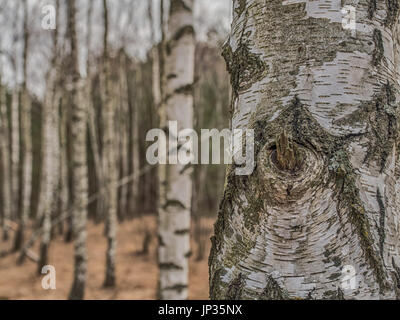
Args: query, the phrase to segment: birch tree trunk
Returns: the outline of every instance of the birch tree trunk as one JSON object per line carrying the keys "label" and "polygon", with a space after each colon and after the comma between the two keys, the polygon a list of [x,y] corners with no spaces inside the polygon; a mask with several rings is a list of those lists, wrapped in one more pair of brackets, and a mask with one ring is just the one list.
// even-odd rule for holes
{"label": "birch tree trunk", "polygon": [[2,214],[1,219],[2,234],[0,238],[6,242],[9,238],[8,228],[6,225],[6,221],[10,219],[11,215],[11,171],[9,151],[9,132],[10,134],[9,125],[6,101],[6,90],[2,86],[0,77],[0,171],[2,172],[2,176],[1,187],[2,193],[1,197],[2,201],[2,206],[1,210]]}
{"label": "birch tree trunk", "polygon": [[88,186],[86,152],[86,142],[87,112],[85,102],[81,99],[83,92],[83,84],[79,74],[78,65],[77,39],[76,28],[76,0],[70,0],[68,3],[68,30],[70,42],[71,54],[71,73],[72,78],[70,95],[72,100],[71,145],[71,157],[72,163],[71,167],[72,195],[71,193],[72,217],[72,222],[75,254],[74,257],[75,262],[74,269],[74,281],[69,296],[69,300],[80,300],[84,298],[84,294],[86,279],[86,232],[87,210],[87,192]]}
{"label": "birch tree trunk", "polygon": [[19,223],[14,242],[14,251],[17,251],[21,249],[24,241],[25,228],[29,218],[30,209],[32,174],[32,149],[31,126],[31,104],[29,94],[27,88],[27,69],[29,45],[29,39],[30,37],[28,23],[28,5],[27,0],[24,0],[23,5],[24,14],[23,31],[24,44],[23,55],[23,82],[20,96],[19,127],[20,148],[19,159],[19,185],[18,189],[19,193],[18,205]]}
{"label": "birch tree trunk", "polygon": [[104,20],[104,47],[103,60],[104,68],[103,72],[104,94],[104,106],[103,119],[104,129],[103,152],[104,168],[103,172],[105,185],[107,191],[105,195],[106,209],[106,233],[108,246],[106,256],[106,274],[104,284],[105,287],[115,287],[115,265],[117,221],[117,186],[118,174],[116,166],[116,157],[114,147],[115,143],[114,124],[114,104],[112,98],[110,79],[110,64],[108,52],[108,15],[107,0],[103,0]]}
{"label": "birch tree trunk", "polygon": [[19,140],[19,106],[18,91],[14,88],[12,95],[11,107],[10,114],[11,130],[10,135],[10,145],[11,163],[10,161],[11,169],[11,200],[12,198],[11,207],[11,217],[14,219],[18,217],[19,199],[18,183],[19,171],[19,153],[20,149]]}
{"label": "birch tree trunk", "polygon": [[[228,167],[225,191],[213,237],[210,261],[210,297],[214,299],[399,299],[400,271],[400,169],[398,124],[400,43],[399,0],[380,1],[302,0],[235,0],[232,31],[224,51],[233,87],[232,128],[255,129],[255,149],[256,168],[250,176],[235,176],[234,166]],[[350,4],[356,8],[357,32],[342,27],[342,5]],[[355,275],[354,282],[347,283],[347,272]]]}
{"label": "birch tree trunk", "polygon": [[[46,90],[42,115],[43,130],[42,145],[42,164],[41,189],[39,201],[39,214],[43,217],[42,228],[42,236],[38,266],[38,274],[42,273],[42,267],[48,264],[48,253],[51,237],[51,222],[53,214],[56,210],[58,203],[59,189],[60,155],[59,122],[59,116],[58,103],[59,99],[58,76],[58,61],[57,57],[58,51],[58,34],[56,29],[53,35],[53,54],[51,66],[47,76],[46,82],[47,86]],[[57,17],[59,12],[59,0],[56,3]]]}
{"label": "birch tree trunk", "polygon": [[[160,184],[158,221],[159,249],[158,255],[159,263],[159,298],[164,300],[175,299],[181,300],[188,298],[188,261],[190,254],[190,232],[191,192],[192,188],[191,175],[192,168],[179,164],[160,165],[159,173]],[[193,128],[193,99],[194,59],[195,47],[193,21],[193,0],[172,0],[170,4],[168,31],[165,44],[166,48],[165,53],[164,74],[166,82],[160,114],[161,129],[165,129],[170,121],[178,121],[178,132],[183,129]],[[180,149],[183,145],[175,146],[169,145],[170,151]]]}
{"label": "birch tree trunk", "polygon": [[[128,157],[127,161],[128,171],[128,177],[138,172],[139,168],[139,157],[138,138],[139,132],[138,127],[139,123],[137,118],[138,114],[138,99],[134,99],[134,94],[136,97],[139,93],[138,83],[141,79],[141,71],[139,65],[134,72],[134,79],[128,79],[129,75],[127,71],[128,66],[125,63],[126,69],[125,74],[127,85],[127,93],[129,98],[128,109]],[[128,214],[131,218],[138,209],[137,201],[138,203],[138,178],[137,181],[132,181],[127,184],[127,208]]]}

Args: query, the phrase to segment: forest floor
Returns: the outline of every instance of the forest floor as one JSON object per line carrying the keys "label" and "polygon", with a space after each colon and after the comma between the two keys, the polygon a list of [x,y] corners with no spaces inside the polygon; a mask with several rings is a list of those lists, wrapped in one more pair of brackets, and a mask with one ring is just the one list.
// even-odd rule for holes
{"label": "forest floor", "polygon": [[[119,225],[118,236],[117,261],[116,265],[117,275],[117,286],[113,289],[106,289],[102,287],[105,271],[106,240],[103,234],[103,224],[96,225],[89,222],[88,229],[88,274],[85,298],[97,300],[116,299],[122,300],[149,299],[156,299],[157,278],[156,217],[148,216],[144,218],[126,221]],[[0,299],[30,299],[39,300],[54,299],[58,300],[67,298],[73,280],[73,245],[65,243],[62,236],[56,236],[51,243],[49,262],[56,270],[56,290],[43,290],[41,283],[44,275],[37,275],[37,264],[27,259],[22,266],[16,266],[17,254],[10,254],[0,258]],[[210,248],[210,237],[212,232],[213,218],[202,219],[203,237],[205,244],[205,257],[200,261],[196,261],[198,245],[192,239],[192,249],[193,253],[190,262],[189,299],[208,299],[208,256]],[[148,226],[151,231],[152,237],[149,256],[138,255],[143,240],[144,226]],[[11,243],[0,242],[0,253],[10,249]],[[38,244],[31,249],[38,253]]]}

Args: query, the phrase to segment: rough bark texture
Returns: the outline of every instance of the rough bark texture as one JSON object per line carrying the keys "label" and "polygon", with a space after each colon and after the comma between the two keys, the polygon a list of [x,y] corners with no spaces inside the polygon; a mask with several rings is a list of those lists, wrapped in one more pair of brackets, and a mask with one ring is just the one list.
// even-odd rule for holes
{"label": "rough bark texture", "polygon": [[[235,0],[231,35],[223,50],[233,86],[232,127],[255,129],[256,168],[251,176],[234,176],[234,165],[228,168],[224,196],[215,228],[210,259],[210,297],[216,299],[399,299],[400,233],[400,175],[398,110],[399,104],[400,29],[398,0],[377,1],[305,0]],[[352,37],[352,30],[343,29],[341,8],[346,5],[356,6],[357,32]],[[342,270],[348,264],[356,270],[356,289],[345,289],[341,286]]]}
{"label": "rough bark texture", "polygon": [[74,241],[74,280],[69,297],[70,300],[80,300],[84,298],[84,294],[86,279],[86,244],[87,194],[88,185],[87,176],[86,145],[87,112],[85,104],[82,98],[83,87],[78,68],[76,26],[75,20],[76,14],[76,4],[75,0],[70,0],[68,3],[68,29],[71,48],[71,88],[70,95],[72,104],[71,141],[71,178],[72,192],[71,196],[72,218],[72,226]]}
{"label": "rough bark texture", "polygon": [[[189,233],[190,229],[191,183],[191,169],[180,164],[175,165],[161,165],[159,172],[160,185],[159,222],[158,230],[159,234],[159,298],[164,299],[188,299],[188,260],[190,253]],[[165,61],[164,65],[165,90],[162,90],[163,100],[160,112],[161,128],[166,128],[168,121],[173,120],[178,122],[178,131],[187,128],[193,128],[193,96],[192,87],[194,79],[194,54],[195,50],[193,20],[193,0],[171,0],[168,29],[166,40]],[[176,151],[173,146],[168,146],[172,151]]]}

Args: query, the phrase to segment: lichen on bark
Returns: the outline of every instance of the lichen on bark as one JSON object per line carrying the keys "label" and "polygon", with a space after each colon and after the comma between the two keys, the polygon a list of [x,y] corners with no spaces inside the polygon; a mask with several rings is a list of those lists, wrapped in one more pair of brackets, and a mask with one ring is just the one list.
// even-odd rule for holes
{"label": "lichen on bark", "polygon": [[[397,205],[399,132],[397,108],[399,97],[395,60],[387,48],[400,41],[395,38],[391,39],[382,25],[383,4],[376,1],[366,1],[356,7],[368,28],[354,36],[341,26],[336,5],[344,1],[331,1],[323,9],[309,1],[247,0],[243,10],[234,17],[231,36],[223,51],[234,90],[232,128],[254,129],[255,170],[251,176],[239,178],[233,175],[234,165],[228,168],[225,191],[215,228],[210,259],[210,296],[214,299],[225,299],[230,295],[239,274],[241,280],[245,279],[245,288],[234,292],[243,299],[312,299],[395,298],[395,267],[390,265],[390,258],[399,251],[399,246],[391,247],[396,238]],[[356,290],[343,290],[340,282],[343,268],[349,265],[354,266],[358,281]],[[296,165],[294,159],[301,159],[300,164]],[[286,294],[280,294],[279,286]],[[377,186],[382,194],[378,197]]]}
{"label": "lichen on bark", "polygon": [[390,28],[392,28],[396,22],[397,18],[398,20],[400,9],[400,5],[399,0],[386,0],[387,8],[387,15],[385,21],[385,25],[389,27]]}
{"label": "lichen on bark", "polygon": [[233,52],[231,46],[227,43],[224,47],[223,52],[223,56],[226,62],[228,70],[231,76],[231,83],[233,90],[236,96],[241,91],[248,89],[254,83],[261,80],[265,75],[268,70],[268,66],[260,59],[259,55],[251,52],[248,43],[244,42],[239,45],[237,49]]}

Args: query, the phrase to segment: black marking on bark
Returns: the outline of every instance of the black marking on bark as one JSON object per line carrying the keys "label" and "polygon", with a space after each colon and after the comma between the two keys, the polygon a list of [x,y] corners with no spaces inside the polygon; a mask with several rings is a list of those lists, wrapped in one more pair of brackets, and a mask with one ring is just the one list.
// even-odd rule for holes
{"label": "black marking on bark", "polygon": [[177,265],[173,263],[160,263],[159,266],[160,269],[165,270],[180,270],[184,269],[182,267]]}
{"label": "black marking on bark", "polygon": [[385,24],[387,27],[392,28],[398,19],[400,10],[400,7],[399,0],[386,0],[387,8],[387,16],[385,20]]}
{"label": "black marking on bark", "polygon": [[289,296],[288,292],[284,289],[280,287],[276,280],[271,276],[267,276],[266,286],[265,287],[260,297],[260,300],[286,300],[290,299]]}
{"label": "black marking on bark", "polygon": [[314,299],[313,295],[316,290],[316,288],[314,288],[308,292],[306,300],[315,300],[315,297]]}
{"label": "black marking on bark", "polygon": [[185,11],[192,12],[192,8],[186,4],[184,0],[171,0],[170,9],[170,13],[174,13],[178,11]]}
{"label": "black marking on bark", "polygon": [[372,19],[377,8],[377,0],[368,0],[368,18],[371,19]]}
{"label": "black marking on bark", "polygon": [[188,229],[178,229],[180,230],[176,230],[174,233],[177,235],[185,235],[189,233],[191,231]]}
{"label": "black marking on bark", "polygon": [[268,67],[266,63],[262,61],[259,55],[251,52],[249,48],[249,43],[240,43],[235,52],[233,52],[229,43],[226,43],[223,49],[222,55],[226,61],[227,69],[231,77],[231,84],[236,98],[241,91],[249,89],[253,83],[260,81],[265,76],[268,71]]}
{"label": "black marking on bark", "polygon": [[176,284],[176,285],[169,287],[164,288],[163,290],[168,291],[166,290],[171,291],[178,291],[176,292],[180,293],[184,290],[188,288],[188,285],[184,284]]}
{"label": "black marking on bark", "polygon": [[242,294],[244,285],[244,279],[241,272],[240,274],[234,279],[231,282],[228,286],[228,288],[226,294],[226,299],[229,300],[239,300],[242,298]]}
{"label": "black marking on bark", "polygon": [[193,168],[193,164],[190,163],[186,165],[178,172],[181,174],[182,174],[188,170],[188,169]]}
{"label": "black marking on bark", "polygon": [[183,26],[173,35],[172,39],[173,41],[177,41],[181,39],[183,36],[187,35],[194,36],[195,32],[193,25],[187,25]]}
{"label": "black marking on bark", "polygon": [[373,35],[373,39],[375,46],[373,53],[373,57],[372,59],[373,65],[378,66],[384,56],[384,49],[383,45],[382,34],[380,30],[376,29],[374,29]]}
{"label": "black marking on bark", "polygon": [[379,208],[379,224],[378,228],[379,240],[379,246],[381,254],[382,257],[383,255],[384,244],[385,238],[385,208],[381,193],[380,192],[379,188],[377,188],[377,191],[376,196]]}
{"label": "black marking on bark", "polygon": [[192,251],[188,251],[188,252],[184,254],[185,259],[186,258],[190,258],[192,256],[193,252]]}
{"label": "black marking on bark", "polygon": [[162,236],[160,235],[158,235],[158,243],[160,247],[162,247],[166,245],[164,241],[163,240]]}
{"label": "black marking on bark", "polygon": [[168,80],[175,78],[177,78],[177,75],[175,74],[168,74],[167,77]]}
{"label": "black marking on bark", "polygon": [[181,201],[174,199],[168,199],[164,205],[163,204],[163,208],[164,210],[168,208],[169,207],[176,207],[182,209],[186,209],[186,208],[182,203]]}
{"label": "black marking on bark", "polygon": [[178,88],[173,91],[177,94],[193,95],[194,86],[194,84],[192,83],[185,85]]}
{"label": "black marking on bark", "polygon": [[195,31],[193,25],[185,25],[178,29],[172,37],[166,44],[166,54],[169,55],[171,54],[172,50],[172,49],[179,40],[183,37],[187,35],[194,37],[195,33]]}
{"label": "black marking on bark", "polygon": [[[192,95],[194,91],[194,83],[192,83],[176,88],[172,94],[168,94],[164,99],[164,103],[166,103],[176,94]],[[166,131],[165,129],[162,130]]]}

